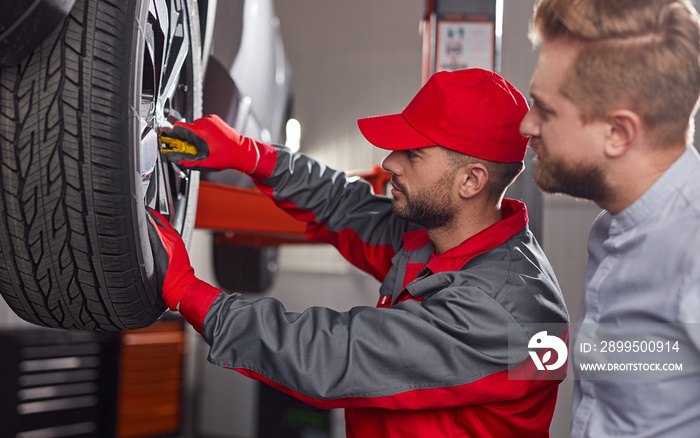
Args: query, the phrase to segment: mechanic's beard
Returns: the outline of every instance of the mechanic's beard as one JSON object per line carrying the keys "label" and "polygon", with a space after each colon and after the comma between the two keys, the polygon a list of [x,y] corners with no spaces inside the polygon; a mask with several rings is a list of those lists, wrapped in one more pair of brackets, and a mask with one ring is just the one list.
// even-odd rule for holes
{"label": "mechanic's beard", "polygon": [[398,198],[392,201],[393,212],[399,217],[403,219],[417,224],[427,229],[435,229],[445,227],[452,223],[456,215],[457,208],[450,199],[450,193],[449,189],[453,176],[449,176],[441,179],[432,187],[422,193],[408,194],[404,186],[399,183],[395,180],[392,180],[393,185],[404,194],[405,198],[404,204],[400,204]]}
{"label": "mechanic's beard", "polygon": [[540,142],[537,148],[538,154],[538,160],[535,166],[534,181],[541,190],[547,193],[557,193],[566,194],[576,198],[587,199],[599,203],[605,200],[611,194],[604,181],[604,173],[600,167],[593,164],[565,164],[561,160],[553,161],[545,154],[539,139],[532,139],[531,142]]}

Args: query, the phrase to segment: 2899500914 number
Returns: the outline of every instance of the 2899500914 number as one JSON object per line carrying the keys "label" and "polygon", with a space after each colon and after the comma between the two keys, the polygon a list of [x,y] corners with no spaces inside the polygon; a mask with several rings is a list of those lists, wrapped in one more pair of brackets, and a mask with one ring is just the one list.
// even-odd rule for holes
{"label": "2899500914 number", "polygon": [[636,341],[600,341],[601,352],[606,353],[620,353],[624,352],[643,353],[664,353],[679,352],[679,341],[645,341],[634,340]]}

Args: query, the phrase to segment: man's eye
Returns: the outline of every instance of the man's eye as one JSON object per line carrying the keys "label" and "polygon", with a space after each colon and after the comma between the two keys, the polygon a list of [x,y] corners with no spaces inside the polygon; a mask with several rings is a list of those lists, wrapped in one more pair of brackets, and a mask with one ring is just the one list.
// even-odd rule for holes
{"label": "man's eye", "polygon": [[535,102],[533,106],[537,111],[541,118],[545,120],[547,119],[551,116],[552,112],[544,108],[540,105]]}
{"label": "man's eye", "polygon": [[418,156],[415,152],[411,150],[407,150],[407,156],[409,160],[412,160],[418,157]]}

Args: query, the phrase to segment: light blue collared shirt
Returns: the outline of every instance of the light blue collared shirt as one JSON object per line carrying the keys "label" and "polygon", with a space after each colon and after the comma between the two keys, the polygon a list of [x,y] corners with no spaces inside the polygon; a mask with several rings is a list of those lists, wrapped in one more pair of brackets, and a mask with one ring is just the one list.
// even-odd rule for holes
{"label": "light blue collared shirt", "polygon": [[[604,211],[594,222],[588,241],[589,260],[586,272],[584,295],[579,323],[700,323],[700,155],[691,145],[683,155],[635,202],[616,216]],[[654,381],[610,380],[575,380],[571,438],[642,437],[700,437],[700,380],[678,380]]]}

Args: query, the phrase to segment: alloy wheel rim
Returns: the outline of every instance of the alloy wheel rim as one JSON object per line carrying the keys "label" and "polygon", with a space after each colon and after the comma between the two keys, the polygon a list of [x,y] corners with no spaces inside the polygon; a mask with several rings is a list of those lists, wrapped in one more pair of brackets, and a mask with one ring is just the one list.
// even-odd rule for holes
{"label": "alloy wheel rim", "polygon": [[184,225],[190,182],[190,171],[180,169],[176,164],[168,162],[160,153],[158,136],[161,132],[169,130],[176,121],[192,120],[193,114],[192,90],[193,74],[189,19],[184,0],[152,0],[149,4],[148,16],[145,28],[145,41],[140,110],[141,179],[145,205],[157,211],[170,220],[176,230],[181,231]]}

